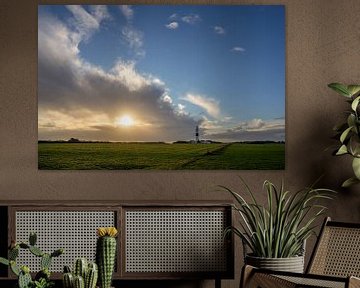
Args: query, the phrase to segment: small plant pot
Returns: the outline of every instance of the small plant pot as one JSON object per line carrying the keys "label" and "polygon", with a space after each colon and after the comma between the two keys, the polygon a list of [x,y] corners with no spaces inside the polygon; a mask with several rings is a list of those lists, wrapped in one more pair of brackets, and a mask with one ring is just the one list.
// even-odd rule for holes
{"label": "small plant pot", "polygon": [[257,257],[249,255],[246,255],[245,259],[245,263],[252,266],[259,268],[272,270],[277,271],[295,272],[299,273],[303,273],[304,271],[304,256],[298,256],[286,258],[269,258]]}

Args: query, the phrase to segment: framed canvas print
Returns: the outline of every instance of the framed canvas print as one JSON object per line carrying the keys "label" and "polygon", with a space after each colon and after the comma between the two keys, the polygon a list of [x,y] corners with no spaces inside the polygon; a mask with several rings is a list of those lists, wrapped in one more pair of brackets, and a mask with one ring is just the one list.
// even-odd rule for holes
{"label": "framed canvas print", "polygon": [[38,169],[58,169],[175,170],[242,170],[261,169],[276,170],[285,168],[285,8],[281,5],[38,5]]}

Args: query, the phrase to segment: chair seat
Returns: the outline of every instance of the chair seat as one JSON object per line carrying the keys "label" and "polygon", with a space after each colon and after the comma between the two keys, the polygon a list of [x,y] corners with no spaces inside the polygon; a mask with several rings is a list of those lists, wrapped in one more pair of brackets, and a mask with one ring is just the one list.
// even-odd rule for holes
{"label": "chair seat", "polygon": [[[360,287],[360,279],[356,277],[339,277],[329,276],[310,274],[301,274],[297,273],[272,271],[263,269],[260,269],[247,265],[244,268],[244,273],[248,276],[252,277],[247,277],[248,281],[246,282],[244,287],[248,287],[250,288],[254,287],[269,288],[275,287],[290,288],[316,287],[329,288],[339,288],[356,287]],[[348,286],[350,282],[352,285]]]}
{"label": "chair seat", "polygon": [[293,276],[280,276],[280,275],[276,277],[278,277],[285,280],[293,283],[296,284],[296,287],[302,287],[304,286],[309,287],[307,286],[316,287],[337,288],[345,288],[347,279],[345,278],[341,279],[340,281],[336,281],[336,279],[328,279],[312,278],[308,278],[309,275],[306,275],[305,278]]}

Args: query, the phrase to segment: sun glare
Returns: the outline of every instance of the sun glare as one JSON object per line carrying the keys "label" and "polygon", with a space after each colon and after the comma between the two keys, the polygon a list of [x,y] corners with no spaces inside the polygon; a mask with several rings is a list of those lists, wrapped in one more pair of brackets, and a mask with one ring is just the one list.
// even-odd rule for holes
{"label": "sun glare", "polygon": [[132,117],[128,115],[124,115],[119,118],[118,117],[117,124],[120,126],[125,126],[127,127],[132,126],[134,125],[134,121]]}

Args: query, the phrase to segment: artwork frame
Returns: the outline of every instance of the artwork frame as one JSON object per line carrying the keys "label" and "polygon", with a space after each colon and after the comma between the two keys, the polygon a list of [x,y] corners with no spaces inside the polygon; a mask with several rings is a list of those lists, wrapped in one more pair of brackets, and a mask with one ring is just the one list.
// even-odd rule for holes
{"label": "artwork frame", "polygon": [[[44,170],[281,170],[285,168],[285,5],[135,5],[39,5],[39,38],[38,81],[39,107],[38,168]],[[111,64],[109,59],[114,56],[110,50],[102,49],[99,43],[106,43],[115,32],[120,36],[117,45],[130,48],[121,54],[120,60]],[[265,29],[257,39],[252,27],[252,33],[243,30],[237,31],[235,26],[244,21],[252,22],[252,18],[262,21],[259,29]],[[177,44],[179,50],[187,48],[188,53],[170,53],[158,48],[181,29],[186,36],[177,36],[172,38]],[[231,61],[250,67],[247,73],[251,75],[251,65],[258,66],[256,71],[267,70],[265,74],[248,80],[246,73],[237,71]],[[243,78],[252,84],[248,87],[241,87],[245,91],[258,90],[251,99],[242,98],[234,92],[240,90],[236,77]],[[124,95],[121,106],[129,106],[113,111],[119,101],[110,101],[99,96],[107,93],[107,98],[115,98],[115,88]],[[61,53],[51,54],[51,48],[63,45],[63,54],[70,53],[50,69],[54,56],[62,58]],[[161,15],[167,15],[157,27],[157,33],[148,31],[146,26],[155,26],[157,20],[147,21]],[[266,27],[273,25],[282,28],[274,34],[277,40],[272,42]],[[183,39],[200,40],[199,35],[207,35],[202,43],[188,46]],[[175,77],[167,64],[175,60],[179,77]],[[282,18],[272,21],[259,17],[275,11],[276,17]],[[232,8],[250,10],[233,15],[229,12]],[[278,60],[273,62],[274,72],[269,69],[269,55]],[[265,37],[271,54],[261,49]],[[113,30],[112,21],[122,23],[118,31]],[[221,50],[227,56],[217,59],[213,56]],[[207,22],[216,14],[222,14],[211,25]],[[187,64],[197,77],[187,77],[188,71]],[[231,97],[220,96],[219,88],[225,90]],[[102,58],[95,55],[108,52],[112,56]],[[64,38],[54,39],[60,28]],[[195,60],[203,55],[195,50],[207,51],[203,59]],[[124,138],[112,138],[115,132],[124,135]],[[169,53],[167,60],[160,60],[160,56]],[[206,65],[207,59],[213,59],[214,65]],[[265,84],[274,82],[277,90]],[[145,19],[139,22],[136,17],[141,14]],[[146,46],[144,36],[154,33],[152,37],[148,37]],[[226,82],[229,87],[219,87],[221,82]],[[241,98],[243,107],[239,109],[239,101],[236,97]],[[151,62],[145,59],[149,54],[153,56]],[[266,98],[263,94],[280,94]],[[245,47],[238,44],[241,40],[243,36]],[[216,92],[212,93],[205,87],[210,87]],[[238,112],[249,116],[238,117]],[[219,72],[225,75],[218,79]],[[171,9],[178,13],[170,14]],[[97,134],[100,129],[104,135]],[[156,67],[156,62],[163,64]]]}

